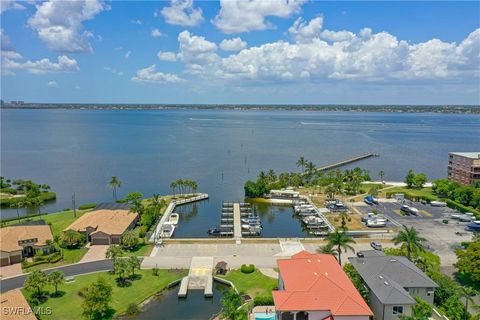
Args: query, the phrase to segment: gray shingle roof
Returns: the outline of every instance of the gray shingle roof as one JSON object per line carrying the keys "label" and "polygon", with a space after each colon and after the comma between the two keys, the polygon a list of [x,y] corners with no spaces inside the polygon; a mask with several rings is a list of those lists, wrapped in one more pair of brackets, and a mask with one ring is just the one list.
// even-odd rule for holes
{"label": "gray shingle roof", "polygon": [[387,304],[392,304],[394,303],[403,304],[416,303],[404,288],[434,288],[439,286],[427,276],[409,260],[405,257],[397,256],[388,256],[378,251],[375,253],[368,251],[364,251],[364,258],[349,258],[350,263],[354,266],[369,287],[382,303]]}

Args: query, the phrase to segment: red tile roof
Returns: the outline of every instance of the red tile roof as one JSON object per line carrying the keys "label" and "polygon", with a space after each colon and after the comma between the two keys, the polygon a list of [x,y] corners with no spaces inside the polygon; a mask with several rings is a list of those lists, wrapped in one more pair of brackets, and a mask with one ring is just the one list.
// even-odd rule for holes
{"label": "red tile roof", "polygon": [[277,261],[279,269],[284,285],[284,290],[280,291],[274,291],[273,294],[276,310],[281,311],[330,311],[333,316],[349,316],[357,315],[372,316],[372,312],[334,257],[327,254],[314,254],[304,251],[296,254],[289,259],[282,259]]}

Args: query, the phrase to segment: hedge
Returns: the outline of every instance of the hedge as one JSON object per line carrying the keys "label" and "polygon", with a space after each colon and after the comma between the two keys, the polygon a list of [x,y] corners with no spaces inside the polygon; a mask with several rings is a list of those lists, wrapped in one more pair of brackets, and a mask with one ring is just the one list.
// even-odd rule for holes
{"label": "hedge", "polygon": [[253,273],[255,270],[255,266],[252,264],[251,264],[247,266],[246,264],[242,264],[241,268],[241,272],[246,274]]}
{"label": "hedge", "polygon": [[85,210],[94,208],[98,205],[94,203],[88,203],[90,204],[86,204],[79,206],[79,208],[77,209],[81,210]]}
{"label": "hedge", "polygon": [[[10,198],[1,198],[0,201],[0,206],[4,207],[9,206],[14,203],[20,202],[25,200],[25,197],[14,197]],[[42,192],[38,197],[34,198],[34,199],[38,198],[44,202],[46,202],[51,201],[56,199],[56,193],[54,192]]]}
{"label": "hedge", "polygon": [[424,196],[419,196],[409,192],[388,191],[387,191],[386,193],[386,197],[389,198],[390,198],[396,194],[400,194],[398,193],[404,194],[405,198],[409,200],[424,200],[428,202],[435,201],[439,200],[438,199],[438,197],[432,195]]}
{"label": "hedge", "polygon": [[255,297],[253,302],[254,304],[254,306],[267,306],[274,305],[273,297],[271,295],[270,297],[266,296],[258,296],[256,297]]}
{"label": "hedge", "polygon": [[466,213],[464,212],[469,212],[473,213],[476,217],[476,218],[480,219],[480,211],[474,209],[470,207],[464,205],[452,200],[448,199],[446,199],[447,206],[453,209],[455,209],[461,212]]}
{"label": "hedge", "polygon": [[[62,255],[59,253],[55,253],[49,256],[44,256],[34,257],[34,261],[33,262],[29,262],[23,261],[21,265],[25,268],[29,268],[38,265],[49,263],[54,263],[58,262],[63,259]],[[35,258],[37,258],[36,262]]]}

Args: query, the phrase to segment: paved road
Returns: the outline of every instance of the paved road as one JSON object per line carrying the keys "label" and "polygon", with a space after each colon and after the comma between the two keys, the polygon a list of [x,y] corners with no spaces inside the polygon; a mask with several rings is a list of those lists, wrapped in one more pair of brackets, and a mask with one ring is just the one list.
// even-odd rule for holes
{"label": "paved road", "polygon": [[[47,274],[55,270],[60,270],[64,272],[66,276],[72,276],[89,273],[96,272],[104,271],[108,271],[113,269],[113,265],[111,260],[101,260],[97,261],[83,263],[79,263],[65,266],[62,266],[46,270],[44,270]],[[0,281],[0,292],[4,292],[18,288],[23,287],[24,282],[27,276],[26,274],[6,279]]]}

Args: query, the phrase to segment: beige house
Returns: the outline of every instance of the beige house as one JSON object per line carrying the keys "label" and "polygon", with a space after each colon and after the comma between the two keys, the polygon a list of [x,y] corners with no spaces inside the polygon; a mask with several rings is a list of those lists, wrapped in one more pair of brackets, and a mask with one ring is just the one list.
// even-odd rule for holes
{"label": "beige house", "polygon": [[128,230],[133,229],[137,223],[139,217],[138,213],[134,213],[127,210],[97,210],[86,213],[70,225],[63,231],[74,230],[84,234],[92,245],[101,245],[120,244],[122,235]]}
{"label": "beige house", "polygon": [[5,293],[0,295],[0,309],[1,307],[0,319],[5,320],[16,320],[20,319],[25,320],[36,320],[36,317],[22,293],[19,288]]}
{"label": "beige house", "polygon": [[49,225],[23,225],[19,226],[11,226],[0,229],[0,266],[4,266],[21,262],[23,257],[32,257],[38,250],[42,250],[46,251],[48,248],[46,242],[53,239]]}

